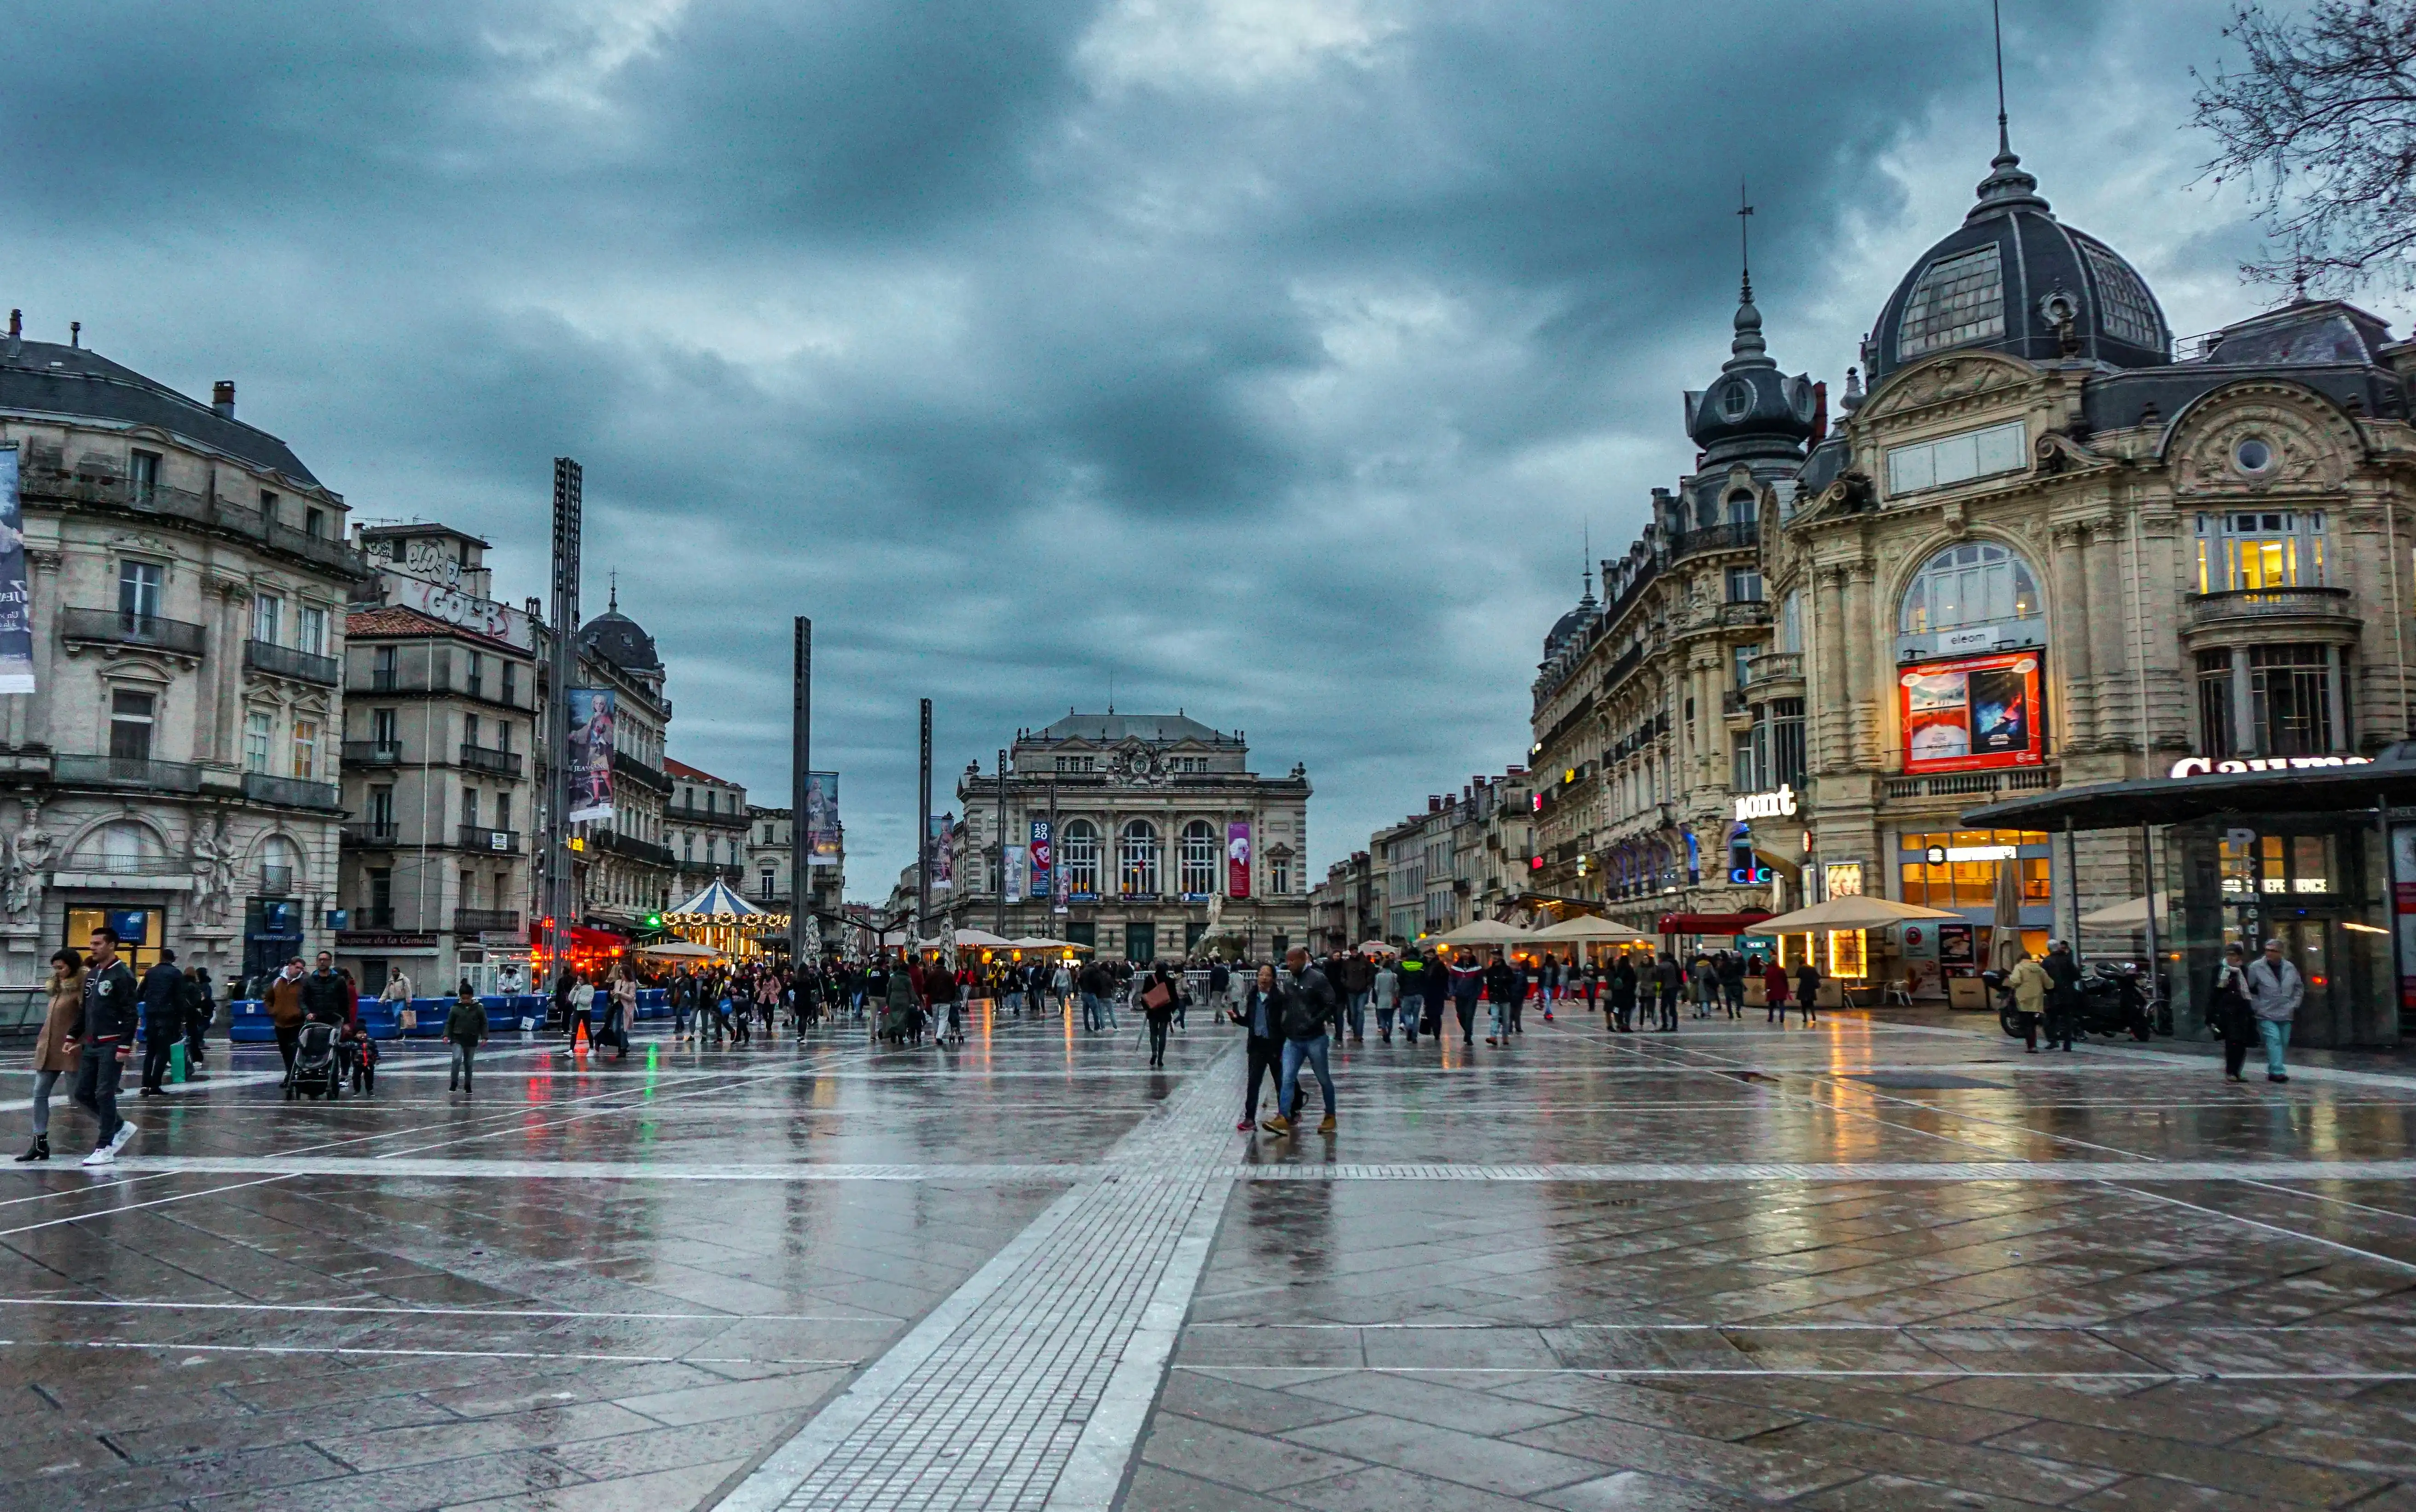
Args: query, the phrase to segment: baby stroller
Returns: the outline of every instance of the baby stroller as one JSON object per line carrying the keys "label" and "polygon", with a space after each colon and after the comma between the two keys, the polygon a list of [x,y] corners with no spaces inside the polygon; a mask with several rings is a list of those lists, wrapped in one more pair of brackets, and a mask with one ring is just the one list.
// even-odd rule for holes
{"label": "baby stroller", "polygon": [[340,1096],[343,1077],[340,1062],[339,1030],[335,1025],[314,1021],[303,1023],[292,1069],[284,1089],[287,1101],[305,1095],[315,1100],[323,1096],[332,1100]]}

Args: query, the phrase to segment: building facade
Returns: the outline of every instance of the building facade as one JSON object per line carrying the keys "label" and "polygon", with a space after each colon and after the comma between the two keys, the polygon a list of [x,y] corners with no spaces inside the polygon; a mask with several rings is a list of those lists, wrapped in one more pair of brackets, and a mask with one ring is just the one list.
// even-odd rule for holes
{"label": "building facade", "polygon": [[[579,687],[612,689],[615,704],[612,760],[613,812],[610,819],[581,821],[570,826],[575,846],[572,871],[581,925],[629,937],[640,930],[646,916],[676,905],[680,865],[667,841],[672,783],[663,764],[672,703],[665,691],[665,670],[651,635],[618,609],[616,586],[604,612],[580,630],[577,658]],[[536,627],[541,696],[551,699],[549,627]],[[536,793],[549,793],[544,754],[540,752]],[[538,607],[532,598],[528,612],[534,620]]]}
{"label": "building facade", "polygon": [[674,906],[717,879],[744,895],[749,879],[749,842],[754,827],[743,785],[715,777],[678,760],[666,758],[663,768],[672,787],[665,810],[665,843],[672,853],[677,873]]}
{"label": "building facade", "polygon": [[[1309,940],[1306,809],[1311,785],[1302,765],[1273,778],[1251,771],[1244,734],[1222,733],[1183,715],[1073,715],[1041,729],[1018,732],[1004,777],[969,765],[956,791],[964,818],[954,828],[949,892],[933,902],[956,927],[1004,928],[1008,938],[1041,934],[1094,946],[1104,955],[1145,961],[1216,951],[1230,959],[1263,957]],[[1029,847],[1036,841],[1050,847],[1049,890],[1065,910],[1053,913],[1049,896],[1030,897]],[[1002,846],[1023,849],[1021,865],[1002,862]],[[1001,870],[1011,884],[1002,914]]]}
{"label": "building facade", "polygon": [[[791,863],[793,839],[793,810],[790,809],[751,805],[748,813],[752,832],[748,843],[748,885],[743,890],[747,899],[772,913],[791,913]],[[850,938],[844,912],[845,848],[843,829],[834,863],[808,868],[808,908],[824,952],[848,950]]]}
{"label": "building facade", "polygon": [[[2073,933],[2083,912],[2147,894],[2148,837],[2121,829],[2074,837],[1966,828],[1962,815],[2001,797],[2172,771],[2190,758],[2326,760],[2370,753],[2408,734],[2409,595],[2416,590],[2416,446],[2406,385],[2416,351],[2353,305],[2299,299],[2177,346],[2148,284],[2113,249],[2061,222],[2012,152],[2001,149],[1967,218],[1910,269],[1885,303],[1829,431],[1816,392],[1760,361],[1759,313],[1744,303],[1732,362],[1687,411],[1704,464],[1627,557],[1605,564],[1607,602],[1580,605],[1555,628],[1536,688],[1534,729],[1548,886],[1607,900],[1617,917],[1779,906],[1860,890],[1947,909],[1968,921],[1925,936],[1839,941],[1838,975],[1937,977],[1976,968],[1992,948]],[[2278,934],[2306,974],[2330,1043],[2395,1036],[2383,946],[2347,928],[2378,864],[2358,836],[2244,822],[2203,858],[2224,874],[2231,935]],[[1729,533],[1701,547],[1679,529]]]}
{"label": "building facade", "polygon": [[234,384],[220,383],[205,405],[80,346],[24,340],[14,315],[0,357],[0,445],[15,448],[26,562],[33,689],[0,696],[0,938],[8,981],[40,981],[48,953],[107,920],[126,933],[138,964],[168,946],[224,977],[257,971],[325,944],[338,891],[343,611],[368,572],[344,537],[346,507],[279,439],[235,418]]}

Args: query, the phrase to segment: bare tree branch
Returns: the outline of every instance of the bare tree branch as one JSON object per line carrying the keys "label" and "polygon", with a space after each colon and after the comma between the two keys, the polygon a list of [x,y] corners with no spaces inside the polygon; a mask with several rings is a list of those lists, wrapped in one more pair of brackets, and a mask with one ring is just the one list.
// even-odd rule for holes
{"label": "bare tree branch", "polygon": [[2244,69],[2199,76],[2193,120],[2214,135],[2220,149],[2201,172],[2212,182],[2242,181],[2280,250],[2242,269],[2252,281],[2279,282],[2300,278],[2327,292],[2344,292],[2373,281],[2416,289],[2416,0],[2317,0],[2303,14],[2280,20],[2252,2],[2238,5],[2225,33],[2244,53]]}

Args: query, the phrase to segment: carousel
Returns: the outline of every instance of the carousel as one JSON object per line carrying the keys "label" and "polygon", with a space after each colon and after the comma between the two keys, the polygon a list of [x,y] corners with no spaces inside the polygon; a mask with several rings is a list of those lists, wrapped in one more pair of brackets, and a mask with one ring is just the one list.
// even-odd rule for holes
{"label": "carousel", "polygon": [[704,947],[722,959],[739,960],[765,955],[763,937],[767,935],[784,939],[790,925],[790,915],[771,913],[746,900],[717,877],[694,897],[662,915],[664,927],[687,945]]}

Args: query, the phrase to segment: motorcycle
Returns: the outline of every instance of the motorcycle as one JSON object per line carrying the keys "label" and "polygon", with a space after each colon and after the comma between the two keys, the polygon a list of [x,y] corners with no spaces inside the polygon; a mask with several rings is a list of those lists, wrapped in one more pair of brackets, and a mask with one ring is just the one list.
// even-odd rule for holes
{"label": "motorcycle", "polygon": [[[2080,1003],[2072,1020],[2076,1035],[2097,1035],[2109,1037],[2126,1034],[2140,1043],[2152,1039],[2154,1024],[2137,976],[2102,962],[2083,974],[2079,982]],[[1982,978],[1998,997],[2001,1027],[2009,1037],[2025,1038],[2024,1016],[2015,1008],[2012,994],[2003,987],[2004,973],[1993,970],[1982,973]]]}

